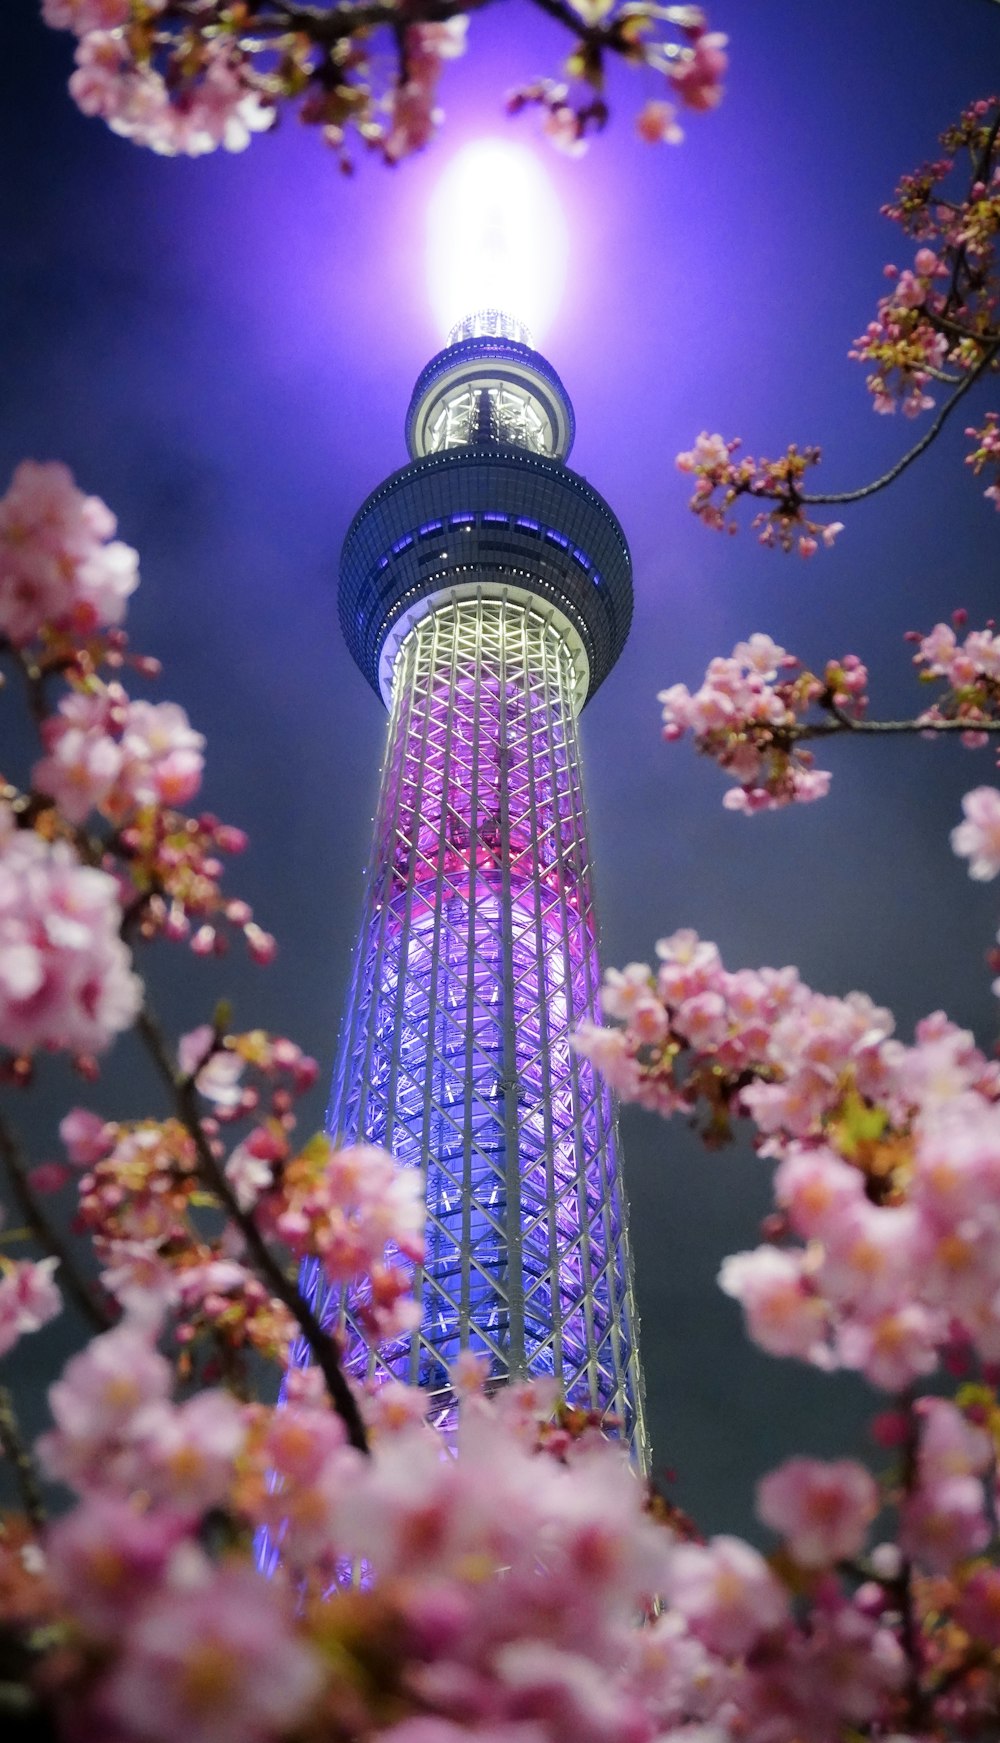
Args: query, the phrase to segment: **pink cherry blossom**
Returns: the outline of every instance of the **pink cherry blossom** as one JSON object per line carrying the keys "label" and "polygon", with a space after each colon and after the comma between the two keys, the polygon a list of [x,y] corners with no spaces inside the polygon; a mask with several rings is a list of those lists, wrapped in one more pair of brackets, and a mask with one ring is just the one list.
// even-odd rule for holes
{"label": "pink cherry blossom", "polygon": [[650,99],[645,103],[636,120],[636,129],[640,138],[646,143],[680,143],[685,136],[676,119],[676,111],[673,105],[660,99]]}
{"label": "pink cherry blossom", "polygon": [[93,30],[109,30],[127,23],[131,15],[131,0],[42,0],[42,16],[46,24],[54,28],[68,29],[81,37]]}
{"label": "pink cherry blossom", "polygon": [[774,1175],[775,1200],[786,1209],[795,1232],[807,1239],[822,1238],[828,1230],[838,1225],[845,1210],[861,1204],[864,1196],[864,1184],[861,1174],[829,1149],[791,1144]]}
{"label": "pink cherry blossom", "polygon": [[782,1627],[788,1616],[787,1596],[759,1552],[734,1537],[716,1536],[705,1546],[686,1544],[675,1549],[668,1564],[665,1591],[672,1605],[683,1615],[694,1633],[712,1650],[728,1656],[744,1655],[765,1635]]}
{"label": "pink cherry blossom", "polygon": [[921,1488],[904,1502],[901,1513],[900,1543],[905,1553],[933,1572],[948,1572],[954,1564],[981,1551],[991,1539],[992,1529],[985,1511],[985,1499],[982,1484],[972,1476],[943,1478]]}
{"label": "pink cherry blossom", "polygon": [[32,771],[32,783],[36,790],[54,799],[62,813],[71,823],[82,824],[93,809],[103,807],[119,781],[124,761],[121,745],[108,732],[108,710],[102,698],[92,695],[74,694],[61,700],[58,712],[43,723],[42,735],[47,755],[36,763]]}
{"label": "pink cherry blossom", "polygon": [[801,1255],[767,1246],[727,1257],[720,1270],[719,1282],[723,1292],[739,1300],[746,1316],[748,1332],[753,1341],[770,1354],[804,1358],[821,1366],[830,1366],[827,1350],[828,1309],[806,1277]]}
{"label": "pink cherry blossom", "polygon": [[937,1364],[937,1348],[946,1338],[947,1326],[941,1315],[934,1313],[918,1302],[907,1302],[870,1319],[850,1318],[838,1327],[836,1339],[837,1354],[843,1366],[861,1371],[875,1385],[888,1391],[899,1392],[916,1379],[933,1372]]}
{"label": "pink cherry blossom", "polygon": [[157,1401],[138,1414],[133,1425],[133,1436],[142,1467],[145,1484],[155,1501],[179,1512],[203,1513],[215,1505],[222,1505],[232,1485],[235,1461],[245,1442],[247,1427],[242,1409],[228,1393],[213,1389],[199,1393],[179,1406]]}
{"label": "pink cherry blossom", "polygon": [[726,35],[716,32],[698,34],[691,46],[679,50],[677,57],[667,68],[667,75],[684,106],[703,112],[718,106],[723,96],[722,80],[727,70],[728,60],[725,50],[728,40]]}
{"label": "pink cherry blossom", "polygon": [[101,499],[86,496],[77,488],[67,467],[59,463],[24,461],[17,469],[6,494],[0,501],[0,633],[18,646],[32,641],[45,623],[62,626],[74,622],[87,628],[121,622],[126,601],[138,583],[136,552],[113,537],[116,520]]}
{"label": "pink cherry blossom", "polygon": [[245,1069],[245,1061],[235,1049],[215,1047],[215,1032],[211,1025],[205,1024],[181,1036],[178,1043],[178,1064],[185,1075],[196,1073],[194,1081],[199,1092],[218,1109],[229,1109],[238,1105],[241,1097],[240,1080]]}
{"label": "pink cherry blossom", "polygon": [[184,1535],[185,1525],[180,1517],[161,1511],[145,1511],[117,1496],[98,1493],[84,1499],[71,1513],[56,1521],[46,1537],[47,1566],[61,1594],[72,1607],[89,1636],[118,1638],[144,1600],[156,1591],[166,1572],[170,1554]]}
{"label": "pink cherry blossom", "polygon": [[43,738],[48,754],[33,768],[33,786],[54,798],[70,822],[82,823],[94,808],[118,824],[128,819],[139,805],[180,806],[192,798],[200,786],[204,738],[190,727],[185,711],[175,704],[130,701],[119,684],[112,684],[99,691],[75,692],[61,700],[58,712],[44,723]]}
{"label": "pink cherry blossom", "polygon": [[964,1584],[955,1612],[959,1625],[967,1630],[974,1639],[982,1640],[995,1649],[1000,1646],[1000,1568],[984,1567],[975,1570]]}
{"label": "pink cherry blossom", "polygon": [[[256,1205],[262,1194],[269,1190],[274,1182],[274,1168],[271,1160],[255,1153],[248,1141],[235,1147],[226,1161],[225,1173],[241,1210],[249,1211]],[[294,1224],[296,1232],[301,1228],[304,1234],[306,1224],[296,1211],[285,1215],[284,1230],[291,1239]]]}
{"label": "pink cherry blossom", "polygon": [[111,1673],[103,1695],[109,1713],[132,1737],[150,1743],[240,1743],[269,1743],[277,1733],[288,1733],[304,1719],[323,1686],[324,1675],[319,1656],[293,1633],[290,1605],[281,1589],[243,1565],[214,1568],[200,1586],[162,1590],[140,1613],[124,1637],[122,1658]]}
{"label": "pink cherry blossom", "polygon": [[950,1401],[942,1398],[927,1397],[918,1401],[916,1408],[920,1419],[919,1464],[921,1480],[931,1486],[947,1478],[981,1475],[989,1469],[995,1455],[991,1436],[987,1430],[976,1425]]}
{"label": "pink cherry blossom", "polygon": [[607,1028],[584,1018],[574,1033],[572,1043],[574,1050],[590,1060],[606,1079],[610,1087],[620,1095],[629,1099],[639,1099],[642,1092],[641,1074],[629,1047],[628,1038],[624,1030]]}
{"label": "pink cherry blossom", "polygon": [[970,859],[969,876],[980,881],[990,880],[1000,872],[1000,789],[980,787],[963,796],[962,804],[965,820],[951,831],[951,844],[955,854]]}
{"label": "pink cherry blossom", "polygon": [[0,1045],[25,1054],[39,1047],[88,1054],[102,1052],[134,1019],[142,1000],[142,982],[131,972],[129,952],[119,937],[121,917],[116,880],[103,871],[81,864],[67,842],[47,842],[30,830],[16,830],[7,812],[0,810]]}
{"label": "pink cherry blossom", "polygon": [[62,1312],[62,1296],[54,1281],[54,1274],[59,1262],[56,1258],[49,1257],[38,1261],[4,1261],[0,1274],[0,1355],[7,1353],[24,1334],[36,1331]]}
{"label": "pink cherry blossom", "polygon": [[170,1363],[156,1351],[150,1328],[133,1320],[128,1320],[94,1340],[68,1362],[60,1379],[49,1390],[49,1404],[56,1427],[38,1442],[38,1451],[49,1474],[82,1487],[108,1479],[107,1460],[123,1436],[130,1434],[139,1409],[168,1399],[174,1375]]}
{"label": "pink cherry blossom", "polygon": [[802,1566],[819,1568],[859,1555],[864,1545],[868,1528],[881,1506],[877,1487],[869,1472],[853,1460],[829,1463],[799,1456],[787,1461],[759,1482],[757,1489],[757,1513],[762,1520],[782,1535],[792,1556]]}
{"label": "pink cherry blossom", "polygon": [[928,1256],[928,1245],[918,1211],[913,1205],[874,1206],[861,1197],[855,1204],[842,1204],[840,1215],[831,1221],[826,1233],[823,1258],[816,1271],[816,1281],[822,1293],[834,1302],[869,1317],[892,1308],[909,1293],[911,1282]]}

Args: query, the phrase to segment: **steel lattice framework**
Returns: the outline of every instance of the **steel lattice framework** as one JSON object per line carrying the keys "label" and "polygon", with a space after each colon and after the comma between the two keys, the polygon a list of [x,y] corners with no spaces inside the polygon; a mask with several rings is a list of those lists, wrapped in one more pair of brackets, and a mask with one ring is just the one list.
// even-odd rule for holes
{"label": "steel lattice framework", "polygon": [[[440,1417],[451,1409],[447,1367],[463,1347],[486,1354],[495,1377],[556,1374],[570,1400],[619,1414],[637,1432],[631,1276],[625,1243],[612,1107],[596,1073],[570,1046],[575,1023],[595,1008],[598,972],[575,706],[576,674],[572,647],[552,612],[477,592],[442,604],[410,630],[398,654],[371,874],[332,1112],[334,1129],[388,1146],[400,1161],[427,1167],[428,1256],[416,1283],[423,1319],[415,1336],[379,1352],[380,1370],[429,1389]],[[365,1366],[365,1352],[355,1345],[353,1364]]]}
{"label": "steel lattice framework", "polygon": [[[324,1322],[342,1327],[352,1372],[404,1379],[428,1390],[431,1418],[447,1427],[454,1411],[448,1368],[463,1348],[487,1356],[493,1381],[555,1375],[570,1400],[620,1419],[641,1463],[647,1454],[630,1260],[612,1103],[594,1068],[571,1047],[576,1024],[597,1014],[599,969],[580,759],[577,711],[615,663],[631,618],[631,569],[622,530],[602,498],[563,463],[573,435],[573,410],[551,366],[491,315],[477,320],[424,369],[406,420],[412,463],[381,485],[359,512],[345,544],[340,589],[341,622],[356,661],[390,705],[390,724],[364,909],[330,1112],[332,1133],[382,1144],[427,1175],[427,1254],[414,1280],[422,1317],[417,1331],[370,1354],[353,1323],[359,1301],[330,1296],[314,1264],[303,1277]],[[509,424],[498,415],[508,398],[525,412]]]}

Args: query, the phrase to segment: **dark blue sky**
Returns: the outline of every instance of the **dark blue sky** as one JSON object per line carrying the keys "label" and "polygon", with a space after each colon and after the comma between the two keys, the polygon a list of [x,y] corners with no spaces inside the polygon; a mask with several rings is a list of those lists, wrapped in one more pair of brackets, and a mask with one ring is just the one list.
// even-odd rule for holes
{"label": "dark blue sky", "polygon": [[[985,0],[718,1],[710,17],[732,37],[733,68],[723,109],[691,120],[683,147],[649,150],[632,138],[632,116],[646,90],[624,72],[614,78],[612,125],[583,161],[562,160],[538,142],[571,222],[571,282],[545,347],[576,403],[574,462],[620,514],[634,553],[637,606],[631,644],[583,720],[606,963],[650,956],[656,937],[686,924],[717,940],[731,965],[796,962],[817,987],[841,993],[860,986],[895,1008],[904,1036],[921,1012],[943,1006],[991,1045],[996,1024],[983,957],[997,924],[997,888],[973,886],[947,845],[964,790],[992,777],[991,755],[913,741],[831,747],[832,796],[812,809],[749,821],[723,812],[717,772],[659,739],[656,691],[672,681],[697,682],[709,658],[760,628],[812,663],[850,649],[869,661],[876,713],[911,713],[919,703],[902,634],[966,605],[975,621],[997,610],[998,517],[963,464],[962,412],[935,451],[884,496],[853,510],[836,549],[808,564],[702,530],[688,513],[673,456],[703,428],[743,436],[750,453],[819,440],[829,487],[847,488],[883,469],[915,434],[904,420],[876,418],[847,347],[872,314],[888,258],[907,265],[906,246],[878,212],[901,172],[934,153],[936,132],[1000,73],[1000,8]],[[62,458],[115,509],[142,558],[143,583],[129,618],[134,643],[165,661],[159,695],[180,701],[210,741],[205,803],[249,830],[254,846],[231,878],[281,940],[281,957],[266,973],[233,958],[217,968],[162,946],[152,974],[159,1002],[182,1027],[202,1020],[221,990],[235,995],[238,1021],[285,1031],[331,1063],[368,847],[385,715],[340,645],[335,614],[336,557],[350,518],[368,492],[404,459],[402,422],[414,377],[440,342],[425,287],[423,218],[435,182],[461,142],[505,127],[531,141],[534,122],[503,123],[499,99],[516,80],[557,70],[563,35],[521,3],[473,19],[469,58],[448,68],[442,92],[449,119],[437,146],[391,173],[369,159],[346,181],[317,137],[290,120],[239,158],[160,161],[77,115],[64,91],[72,45],[38,24],[34,0],[4,0],[0,46],[0,475],[25,455]],[[629,1110],[623,1121],[655,1459],[678,1470],[677,1498],[713,1530],[747,1526],[751,1481],[795,1445],[826,1454],[862,1447],[863,1389],[754,1354],[713,1280],[722,1255],[753,1243],[768,1193],[764,1167],[746,1149],[706,1157],[682,1130]],[[91,1097],[108,1113],[151,1111],[126,1044]],[[54,1123],[40,1093],[34,1119],[44,1148]],[[55,1332],[38,1341],[38,1363],[58,1347]],[[41,1091],[63,1081],[46,1065]]]}

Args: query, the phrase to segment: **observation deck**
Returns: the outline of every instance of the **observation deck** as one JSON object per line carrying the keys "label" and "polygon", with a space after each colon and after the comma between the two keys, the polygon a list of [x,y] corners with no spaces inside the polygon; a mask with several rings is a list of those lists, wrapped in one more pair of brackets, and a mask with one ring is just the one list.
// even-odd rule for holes
{"label": "observation deck", "polygon": [[464,323],[455,340],[427,364],[417,382],[407,415],[406,438],[412,461],[383,482],[362,505],[347,534],[340,563],[339,617],[348,648],[369,683],[389,703],[396,652],[407,632],[440,601],[478,595],[534,603],[563,629],[575,657],[577,707],[598,689],[623,650],[632,617],[631,559],[621,524],[598,492],[564,464],[576,429],[571,404],[555,370],[511,330],[512,323],[491,312]]}

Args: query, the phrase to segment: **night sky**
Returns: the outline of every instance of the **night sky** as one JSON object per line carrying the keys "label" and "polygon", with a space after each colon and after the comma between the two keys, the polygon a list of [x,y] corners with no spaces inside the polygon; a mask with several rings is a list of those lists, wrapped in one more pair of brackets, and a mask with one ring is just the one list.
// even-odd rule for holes
{"label": "night sky", "polygon": [[[65,92],[72,41],[41,26],[34,0],[0,1],[0,489],[20,457],[60,458],[119,514],[122,536],[139,548],[143,582],[128,615],[133,645],[165,662],[157,697],[179,701],[209,740],[204,804],[250,832],[252,849],[228,877],[281,942],[274,967],[201,963],[179,946],[157,945],[147,963],[156,1003],[178,1029],[203,1021],[223,991],[234,997],[237,1025],[286,1032],[331,1066],[369,846],[385,715],[340,643],[334,603],[339,546],[357,506],[405,457],[401,427],[414,378],[442,342],[426,290],[424,219],[436,181],[461,143],[508,129],[540,153],[570,222],[570,283],[544,346],[576,405],[574,464],[614,506],[633,549],[637,608],[629,647],[584,717],[584,749],[606,964],[650,957],[656,938],[684,924],[717,941],[729,966],[796,963],[813,986],[838,994],[861,987],[894,1009],[904,1039],[921,1013],[943,1007],[991,1046],[997,1025],[984,958],[997,926],[997,886],[974,886],[947,843],[964,791],[993,777],[992,753],[912,740],[830,746],[832,796],[815,806],[750,820],[724,812],[719,772],[660,739],[656,691],[677,680],[695,686],[711,656],[760,629],[812,664],[854,650],[871,666],[873,714],[902,717],[922,705],[903,635],[966,605],[975,624],[996,612],[999,518],[964,464],[963,410],[935,449],[889,492],[850,511],[838,546],[808,563],[704,530],[689,513],[674,457],[701,429],[742,436],[751,454],[820,441],[827,487],[851,488],[884,470],[920,430],[901,418],[876,418],[848,346],[872,315],[886,260],[910,264],[910,249],[878,209],[961,108],[1000,82],[1000,8],[986,0],[714,0],[711,22],[731,35],[732,71],[723,109],[690,119],[682,147],[642,148],[631,121],[648,89],[632,74],[615,75],[612,124],[581,161],[561,158],[536,137],[534,120],[503,121],[501,96],[514,82],[558,70],[563,33],[520,2],[473,19],[468,57],[447,68],[441,94],[449,117],[437,144],[392,172],[366,157],[349,181],[315,135],[291,118],[243,155],[165,162],[78,115]],[[622,1120],[655,1465],[676,1471],[675,1497],[710,1531],[751,1529],[752,1481],[787,1453],[863,1454],[871,1393],[753,1352],[714,1280],[722,1255],[752,1245],[768,1199],[766,1166],[745,1145],[710,1156],[681,1128],[628,1109]],[[122,1043],[95,1088],[72,1093],[112,1117],[159,1112],[131,1042]],[[38,1157],[50,1155],[69,1074],[49,1061],[14,1116],[34,1132]],[[55,1326],[30,1347],[35,1389],[66,1343]],[[25,751],[5,705],[4,768],[23,777]],[[305,1117],[321,1124],[325,1093],[318,1088]],[[990,389],[965,402],[981,423]]]}

